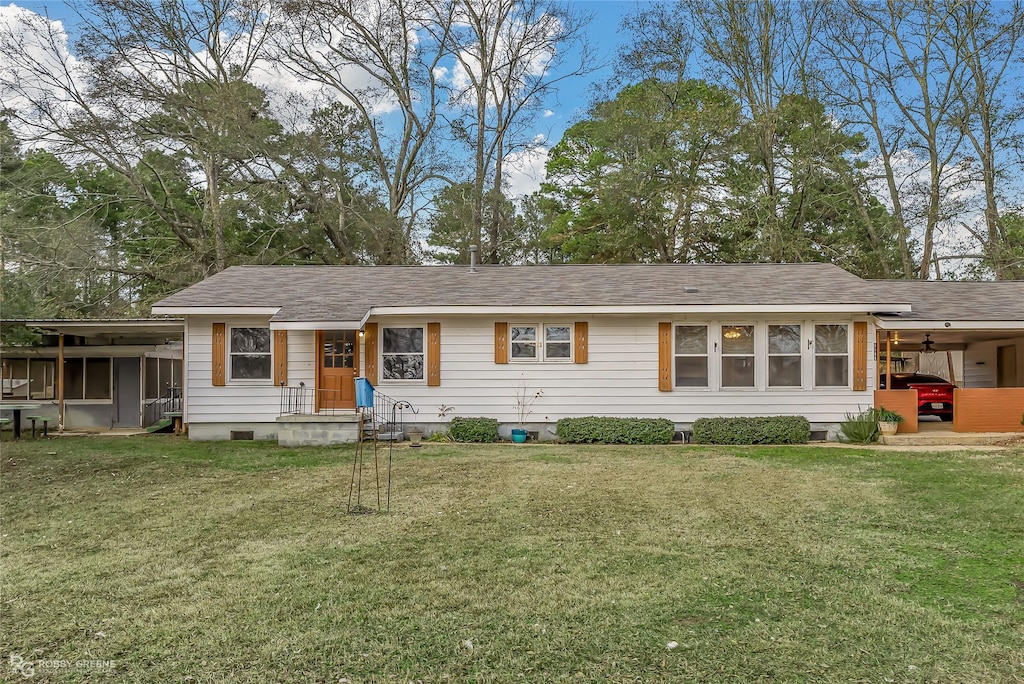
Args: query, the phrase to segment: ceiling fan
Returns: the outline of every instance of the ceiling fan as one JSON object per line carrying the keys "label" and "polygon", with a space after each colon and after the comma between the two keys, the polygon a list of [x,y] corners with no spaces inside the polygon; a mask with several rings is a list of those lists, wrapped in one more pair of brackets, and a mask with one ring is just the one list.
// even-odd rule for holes
{"label": "ceiling fan", "polygon": [[932,346],[936,343],[930,339],[930,333],[926,333],[925,338],[922,343],[922,353],[932,353],[933,351]]}

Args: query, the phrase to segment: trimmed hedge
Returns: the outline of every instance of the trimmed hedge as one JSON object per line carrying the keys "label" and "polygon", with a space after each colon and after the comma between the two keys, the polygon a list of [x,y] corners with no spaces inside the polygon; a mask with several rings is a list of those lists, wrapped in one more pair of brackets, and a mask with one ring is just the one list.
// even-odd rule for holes
{"label": "trimmed hedge", "polygon": [[582,418],[563,418],[557,422],[557,434],[560,440],[567,443],[643,444],[667,444],[671,442],[675,433],[674,423],[668,419],[640,418],[586,417]]}
{"label": "trimmed hedge", "polygon": [[801,416],[775,416],[771,417],[700,418],[692,424],[692,442],[703,444],[743,445],[764,444],[800,444],[808,442],[810,438],[810,425],[807,419]]}
{"label": "trimmed hedge", "polygon": [[498,420],[494,418],[480,417],[455,417],[450,421],[448,433],[455,442],[495,442],[499,441],[498,426]]}

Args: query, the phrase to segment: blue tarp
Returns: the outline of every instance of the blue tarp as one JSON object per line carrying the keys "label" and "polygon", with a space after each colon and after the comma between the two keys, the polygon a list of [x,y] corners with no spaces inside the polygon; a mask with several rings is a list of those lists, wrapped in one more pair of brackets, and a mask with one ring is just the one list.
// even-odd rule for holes
{"label": "blue tarp", "polygon": [[355,379],[356,402],[357,408],[368,408],[373,406],[374,402],[373,392],[374,388],[367,378],[359,377]]}

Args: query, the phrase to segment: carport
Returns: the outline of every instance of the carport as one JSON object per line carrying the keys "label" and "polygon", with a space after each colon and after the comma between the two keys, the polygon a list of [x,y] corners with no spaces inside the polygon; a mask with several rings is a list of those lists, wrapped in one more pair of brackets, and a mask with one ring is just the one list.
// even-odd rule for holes
{"label": "carport", "polygon": [[[1024,432],[1024,282],[888,281],[886,286],[911,304],[911,311],[898,313],[876,312],[876,366],[881,374],[896,372],[901,361],[927,359],[930,369],[955,383],[952,432]],[[880,390],[877,381],[873,405],[888,407],[906,418],[899,428],[901,433],[918,432],[916,390]],[[945,364],[935,362],[936,358],[945,359]]]}

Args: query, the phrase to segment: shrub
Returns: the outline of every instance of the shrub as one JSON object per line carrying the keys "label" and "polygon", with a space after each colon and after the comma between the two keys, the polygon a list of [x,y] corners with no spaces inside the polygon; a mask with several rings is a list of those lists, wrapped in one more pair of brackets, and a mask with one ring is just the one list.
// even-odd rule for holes
{"label": "shrub", "polygon": [[757,444],[799,444],[808,442],[810,438],[810,425],[806,418],[801,416],[774,416],[768,417],[701,418],[695,421],[692,427],[692,438],[694,442],[704,444],[748,445]]}
{"label": "shrub", "polygon": [[557,422],[557,433],[560,440],[567,443],[645,444],[666,444],[671,442],[675,432],[674,422],[666,419],[652,418],[583,417],[585,418],[563,418]]}
{"label": "shrub", "polygon": [[872,407],[858,414],[846,413],[846,420],[840,423],[841,440],[854,443],[867,444],[876,441],[879,435],[878,420],[878,412]]}
{"label": "shrub", "polygon": [[450,421],[448,434],[455,442],[495,442],[499,440],[498,429],[498,419],[483,417],[455,417]]}

